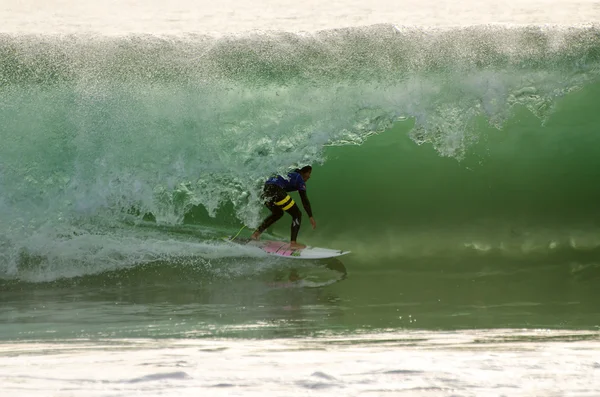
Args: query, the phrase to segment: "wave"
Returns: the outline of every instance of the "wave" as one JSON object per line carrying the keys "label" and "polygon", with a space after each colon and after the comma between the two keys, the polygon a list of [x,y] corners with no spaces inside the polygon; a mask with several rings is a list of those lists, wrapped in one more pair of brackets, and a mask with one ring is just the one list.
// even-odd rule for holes
{"label": "wave", "polygon": [[[242,223],[253,227],[261,220],[260,188],[265,177],[303,163],[316,166],[310,194],[321,224],[313,238],[322,245],[372,242],[374,246],[391,235],[393,244],[401,244],[402,236],[425,230],[439,237],[423,239],[419,245],[446,246],[440,228],[460,236],[458,246],[482,239],[493,244],[496,230],[553,230],[551,240],[567,241],[578,233],[588,240],[596,231],[597,173],[597,112],[593,105],[599,98],[600,33],[596,27],[477,27],[442,29],[423,29],[378,25],[305,34],[273,32],[217,38],[197,35],[182,37],[135,35],[119,37],[87,36],[0,35],[0,222],[3,274],[14,274],[23,252],[50,258],[49,263],[60,263],[67,251],[80,258],[94,258],[96,248],[119,240],[115,268],[154,259],[163,248],[149,247],[150,259],[141,255],[138,247],[146,232],[126,224],[151,219],[155,225],[196,225],[235,229]],[[88,236],[68,239],[74,246],[64,250],[62,235]],[[99,256],[89,262],[105,261],[111,255]],[[389,248],[365,248],[365,252],[378,252]]]}

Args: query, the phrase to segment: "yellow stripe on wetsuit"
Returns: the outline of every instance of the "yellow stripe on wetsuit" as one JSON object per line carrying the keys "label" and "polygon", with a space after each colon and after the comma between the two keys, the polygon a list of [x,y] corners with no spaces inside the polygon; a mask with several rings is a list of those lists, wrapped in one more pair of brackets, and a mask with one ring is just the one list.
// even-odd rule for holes
{"label": "yellow stripe on wetsuit", "polygon": [[[286,211],[290,208],[296,203],[294,201],[288,194],[285,198],[280,201],[274,203],[276,204],[274,205],[281,206],[285,205],[282,209],[285,211]],[[286,205],[285,204],[289,201],[291,201]]]}

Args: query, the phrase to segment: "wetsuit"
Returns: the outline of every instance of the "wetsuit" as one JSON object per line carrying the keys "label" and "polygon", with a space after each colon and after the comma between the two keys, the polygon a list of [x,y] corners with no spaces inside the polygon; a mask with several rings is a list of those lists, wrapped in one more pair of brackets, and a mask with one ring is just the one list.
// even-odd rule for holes
{"label": "wetsuit", "polygon": [[302,214],[295,202],[287,193],[293,191],[298,191],[302,201],[303,206],[309,217],[312,217],[312,210],[306,192],[306,185],[299,172],[290,172],[286,178],[278,176],[268,179],[265,183],[263,194],[265,200],[265,205],[271,210],[272,214],[263,221],[257,230],[261,233],[282,217],[284,212],[288,212],[292,216],[291,235],[291,241],[296,241],[297,236],[300,229]]}

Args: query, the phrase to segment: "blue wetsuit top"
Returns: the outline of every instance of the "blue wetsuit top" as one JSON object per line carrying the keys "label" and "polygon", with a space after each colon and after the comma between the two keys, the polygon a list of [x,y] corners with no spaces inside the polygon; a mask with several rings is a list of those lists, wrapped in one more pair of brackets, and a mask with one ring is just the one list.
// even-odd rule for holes
{"label": "blue wetsuit top", "polygon": [[302,201],[305,210],[310,217],[312,217],[312,211],[311,206],[306,193],[306,187],[305,182],[302,177],[300,173],[296,172],[292,172],[288,174],[288,178],[285,178],[279,175],[275,177],[270,178],[264,183],[267,185],[276,185],[282,188],[287,192],[298,191]]}
{"label": "blue wetsuit top", "polygon": [[264,183],[269,184],[273,184],[278,186],[282,188],[287,192],[296,191],[306,191],[306,186],[304,181],[302,177],[299,173],[295,172],[288,173],[288,178],[285,178],[279,175],[275,177],[270,178]]}

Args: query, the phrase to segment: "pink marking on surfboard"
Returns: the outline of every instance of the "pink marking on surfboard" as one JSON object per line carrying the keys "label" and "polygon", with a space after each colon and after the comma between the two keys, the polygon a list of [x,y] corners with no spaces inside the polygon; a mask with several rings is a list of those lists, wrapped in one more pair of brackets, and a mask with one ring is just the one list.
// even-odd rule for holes
{"label": "pink marking on surfboard", "polygon": [[271,241],[263,247],[264,251],[268,253],[276,253],[283,256],[290,256],[297,250],[291,249],[289,249],[289,243],[273,241]]}

